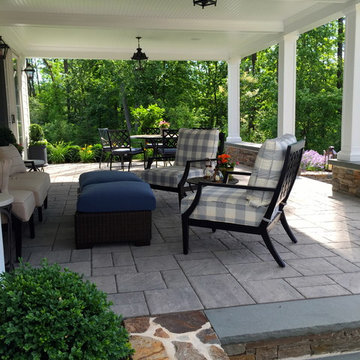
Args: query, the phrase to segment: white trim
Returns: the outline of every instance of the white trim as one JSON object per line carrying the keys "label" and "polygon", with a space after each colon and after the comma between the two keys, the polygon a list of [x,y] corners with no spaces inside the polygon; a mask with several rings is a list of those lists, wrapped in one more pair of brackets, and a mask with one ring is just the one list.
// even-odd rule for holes
{"label": "white trim", "polygon": [[342,114],[341,149],[338,155],[338,160],[353,161],[360,161],[360,101],[360,66],[360,5],[358,2],[353,8],[353,10],[346,15],[345,55],[344,64],[344,81],[343,85]]}
{"label": "white trim", "polygon": [[279,54],[278,77],[278,124],[277,133],[279,137],[287,133],[291,134],[295,134],[295,119],[296,97],[296,48],[298,33],[292,33],[290,34],[284,35],[282,40],[279,44]]}
{"label": "white trim", "polygon": [[240,61],[242,61],[238,58],[233,58],[228,60],[228,136],[226,141],[231,142],[237,142],[241,141],[240,132]]}

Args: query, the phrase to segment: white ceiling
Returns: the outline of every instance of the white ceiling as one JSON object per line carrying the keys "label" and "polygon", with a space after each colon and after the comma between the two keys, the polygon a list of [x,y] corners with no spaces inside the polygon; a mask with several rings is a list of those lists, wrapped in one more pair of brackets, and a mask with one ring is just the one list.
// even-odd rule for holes
{"label": "white ceiling", "polygon": [[8,45],[19,55],[31,57],[130,59],[137,46],[136,36],[142,36],[141,47],[150,60],[227,60],[233,57],[244,57],[278,42],[282,34],[294,31],[303,32],[344,15],[345,10],[360,0],[218,0],[217,7],[211,6],[204,9],[198,6],[194,7],[191,0],[0,0],[0,34]]}

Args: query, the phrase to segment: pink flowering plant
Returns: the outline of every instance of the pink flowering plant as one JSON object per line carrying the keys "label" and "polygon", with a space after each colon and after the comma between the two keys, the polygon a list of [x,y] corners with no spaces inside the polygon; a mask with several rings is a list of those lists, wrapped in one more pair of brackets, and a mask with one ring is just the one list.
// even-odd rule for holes
{"label": "pink flowering plant", "polygon": [[325,168],[325,159],[324,155],[320,155],[319,153],[314,150],[306,150],[303,154],[300,166],[301,170],[314,171],[323,171]]}
{"label": "pink flowering plant", "polygon": [[164,120],[161,120],[159,123],[159,127],[162,128],[166,128],[166,129],[170,127],[170,123]]}

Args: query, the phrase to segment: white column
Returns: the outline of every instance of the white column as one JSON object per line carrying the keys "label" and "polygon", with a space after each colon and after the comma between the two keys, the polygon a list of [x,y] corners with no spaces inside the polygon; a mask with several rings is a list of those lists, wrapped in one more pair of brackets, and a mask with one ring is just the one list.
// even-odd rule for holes
{"label": "white column", "polygon": [[338,159],[348,161],[360,161],[360,64],[360,4],[356,4],[346,16],[346,27],[344,73],[342,111],[342,123],[341,146],[341,150],[338,154]]}
{"label": "white column", "polygon": [[284,35],[279,44],[278,71],[278,125],[277,132],[278,136],[288,133],[295,134],[295,118],[296,96],[296,49],[298,34],[296,33],[289,33],[291,34]]}
{"label": "white column", "polygon": [[228,136],[226,141],[234,143],[241,142],[240,131],[240,61],[239,57],[234,59],[229,59],[228,64]]}

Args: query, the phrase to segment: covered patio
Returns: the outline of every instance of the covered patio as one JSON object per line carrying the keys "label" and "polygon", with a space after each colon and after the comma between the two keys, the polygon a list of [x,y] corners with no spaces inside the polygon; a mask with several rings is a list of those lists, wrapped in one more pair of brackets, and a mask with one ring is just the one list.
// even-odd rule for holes
{"label": "covered patio", "polygon": [[[113,310],[127,318],[154,316],[204,310],[229,355],[236,354],[235,344],[246,337],[232,336],[227,332],[233,327],[228,316],[236,318],[237,311],[245,311],[251,305],[260,306],[256,313],[264,321],[269,314],[267,308],[271,304],[278,305],[280,310],[286,304],[296,307],[293,319],[302,319],[295,314],[303,302],[323,300],[319,308],[327,310],[327,302],[341,301],[325,318],[330,322],[339,315],[344,322],[343,327],[354,327],[353,318],[351,324],[341,315],[347,307],[342,301],[356,304],[356,294],[360,294],[360,240],[359,199],[333,192],[330,184],[300,176],[296,182],[289,201],[287,217],[298,239],[298,244],[292,244],[280,225],[271,232],[275,245],[287,266],[281,269],[272,258],[259,236],[220,231],[212,233],[210,229],[191,228],[190,253],[183,256],[181,225],[176,194],[156,191],[157,207],[153,214],[153,234],[150,246],[136,247],[129,244],[102,246],[79,250],[75,249],[74,217],[77,196],[78,178],[81,173],[97,169],[97,164],[68,164],[64,165],[50,165],[47,169],[51,176],[52,183],[49,195],[49,207],[44,213],[44,222],[36,225],[36,239],[25,236],[23,243],[23,259],[36,267],[44,257],[51,263],[56,263],[82,274],[108,294],[108,298],[113,302]],[[339,330],[339,323],[332,328],[330,324],[323,328],[317,323],[321,317],[318,312],[314,319],[314,329],[308,329],[309,333]],[[251,334],[251,324],[256,324],[255,317],[249,317],[253,320],[235,326],[235,333],[240,330],[246,334]],[[266,325],[262,325],[259,333],[251,336],[266,336]],[[142,169],[142,162],[135,163],[134,172]],[[279,318],[273,324],[288,322],[287,318]],[[287,330],[288,337],[293,331]]]}

